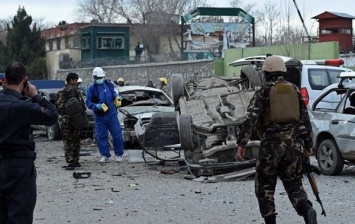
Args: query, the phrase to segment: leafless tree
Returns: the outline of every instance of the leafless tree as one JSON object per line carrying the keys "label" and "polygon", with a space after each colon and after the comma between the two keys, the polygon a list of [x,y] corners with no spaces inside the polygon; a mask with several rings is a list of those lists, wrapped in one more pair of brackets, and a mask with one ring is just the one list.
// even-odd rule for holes
{"label": "leafless tree", "polygon": [[0,19],[0,42],[1,42],[5,43],[6,39],[7,31],[6,27],[8,26],[6,25],[11,23],[11,19],[7,20],[6,19],[2,19],[1,21]]}
{"label": "leafless tree", "polygon": [[78,3],[77,1],[78,6],[77,10],[79,18],[85,18],[91,20],[95,20],[102,23],[110,23],[117,22],[121,16],[116,10],[116,7],[120,6],[120,4],[124,5],[125,0],[78,0]]}
{"label": "leafless tree", "polygon": [[161,38],[167,38],[172,54],[174,43],[180,43],[176,37],[180,30],[179,28],[180,16],[198,6],[202,7],[207,5],[207,0],[123,0],[79,0],[78,5],[78,9],[79,15],[90,19],[94,19],[102,23],[107,22],[109,23],[114,22],[125,21],[134,25],[131,33],[144,45],[149,57],[153,54],[157,54],[159,53]]}
{"label": "leafless tree", "polygon": [[[237,8],[241,8],[242,9],[246,12],[252,15],[255,10],[255,6],[256,4],[251,3],[245,4],[246,1],[243,2],[243,0],[231,0],[229,3],[231,7]],[[248,0],[247,2],[249,2]]]}
{"label": "leafless tree", "polygon": [[264,35],[263,34],[264,43],[267,45],[272,45],[274,44],[274,40],[275,30],[278,25],[280,21],[280,11],[279,7],[276,6],[276,4],[272,4],[270,0],[268,0],[268,1],[264,3],[263,9],[260,13],[261,16],[260,21],[262,23],[263,27]]}

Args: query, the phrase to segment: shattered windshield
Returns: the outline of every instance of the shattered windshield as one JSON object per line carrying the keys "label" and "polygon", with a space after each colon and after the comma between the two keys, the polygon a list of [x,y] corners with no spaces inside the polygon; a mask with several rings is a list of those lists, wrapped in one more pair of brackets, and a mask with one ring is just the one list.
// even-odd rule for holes
{"label": "shattered windshield", "polygon": [[171,102],[163,92],[150,91],[144,90],[132,90],[130,91],[120,92],[121,99],[122,103],[121,107],[128,106],[151,106],[155,105],[160,106],[172,106]]}

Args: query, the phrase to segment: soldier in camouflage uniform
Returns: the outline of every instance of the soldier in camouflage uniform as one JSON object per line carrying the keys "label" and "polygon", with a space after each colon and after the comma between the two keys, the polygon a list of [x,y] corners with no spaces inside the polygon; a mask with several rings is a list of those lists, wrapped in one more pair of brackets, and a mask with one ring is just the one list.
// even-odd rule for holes
{"label": "soldier in camouflage uniform", "polygon": [[80,128],[73,127],[70,123],[68,114],[66,112],[65,105],[71,96],[71,90],[74,89],[74,93],[79,99],[82,103],[83,109],[86,110],[85,103],[83,96],[78,86],[77,82],[79,78],[78,74],[74,73],[69,73],[66,78],[66,84],[64,88],[58,92],[58,100],[56,101],[56,105],[61,116],[60,117],[59,122],[61,130],[61,135],[63,140],[64,148],[65,159],[68,165],[65,168],[68,170],[72,170],[76,167],[80,167],[79,159],[80,147]]}
{"label": "soldier in camouflage uniform", "polygon": [[[246,119],[242,126],[237,142],[238,146],[237,153],[239,160],[243,160],[244,152],[244,148],[252,134],[252,130],[257,130],[261,141],[260,148],[256,164],[255,190],[258,201],[261,214],[264,219],[266,224],[272,224],[276,223],[276,213],[274,200],[274,196],[277,179],[278,176],[283,183],[285,189],[293,206],[296,210],[298,214],[304,217],[306,223],[312,224],[317,223],[316,218],[316,212],[312,206],[302,185],[302,175],[303,171],[302,164],[303,157],[309,157],[312,152],[313,143],[312,140],[312,130],[307,110],[297,87],[284,80],[282,76],[286,71],[286,67],[282,59],[276,56],[271,56],[266,58],[262,69],[268,82],[260,89],[256,91],[248,107],[247,112]],[[294,94],[294,100],[286,100],[286,103],[280,105],[284,111],[288,107],[298,108],[290,110],[299,110],[298,118],[291,122],[280,123],[270,122],[268,115],[271,110],[271,88],[276,82],[281,81],[289,85]],[[293,101],[294,105],[290,105]]]}

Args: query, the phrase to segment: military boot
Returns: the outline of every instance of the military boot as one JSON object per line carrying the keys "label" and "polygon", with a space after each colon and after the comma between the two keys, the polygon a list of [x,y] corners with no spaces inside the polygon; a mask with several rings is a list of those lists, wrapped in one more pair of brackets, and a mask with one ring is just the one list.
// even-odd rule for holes
{"label": "military boot", "polygon": [[301,205],[300,210],[301,215],[303,216],[306,224],[317,224],[317,215],[316,211],[312,206],[312,204],[308,201],[306,202],[305,202]]}
{"label": "military boot", "polygon": [[268,216],[264,218],[265,224],[276,224],[276,215],[272,215]]}

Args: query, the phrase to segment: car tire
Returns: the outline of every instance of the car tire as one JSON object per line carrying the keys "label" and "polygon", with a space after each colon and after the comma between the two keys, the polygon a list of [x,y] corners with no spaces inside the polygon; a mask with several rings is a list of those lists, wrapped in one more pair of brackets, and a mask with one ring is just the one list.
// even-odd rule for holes
{"label": "car tire", "polygon": [[51,141],[60,139],[60,131],[59,124],[57,123],[53,125],[46,128],[48,129],[46,131],[47,137],[50,141],[51,139]]}
{"label": "car tire", "polygon": [[338,148],[334,140],[330,139],[327,139],[322,141],[317,150],[317,155],[318,165],[321,170],[323,174],[332,176],[340,174],[342,172],[344,165],[344,160],[340,153]]}
{"label": "car tire", "polygon": [[179,124],[180,132],[179,130],[181,148],[185,151],[194,151],[194,145],[192,135],[193,137],[192,128],[192,116],[187,114],[184,114],[179,116]]}
{"label": "car tire", "polygon": [[181,74],[173,74],[171,77],[171,94],[174,105],[174,106],[178,106],[177,105],[179,101],[180,97],[184,96],[184,82],[183,78]]}
{"label": "car tire", "polygon": [[241,70],[241,72],[245,74],[245,75],[248,80],[249,84],[251,88],[256,88],[254,87],[261,86],[262,84],[262,82],[261,78],[258,73],[255,69],[254,67],[250,66],[243,66]]}

